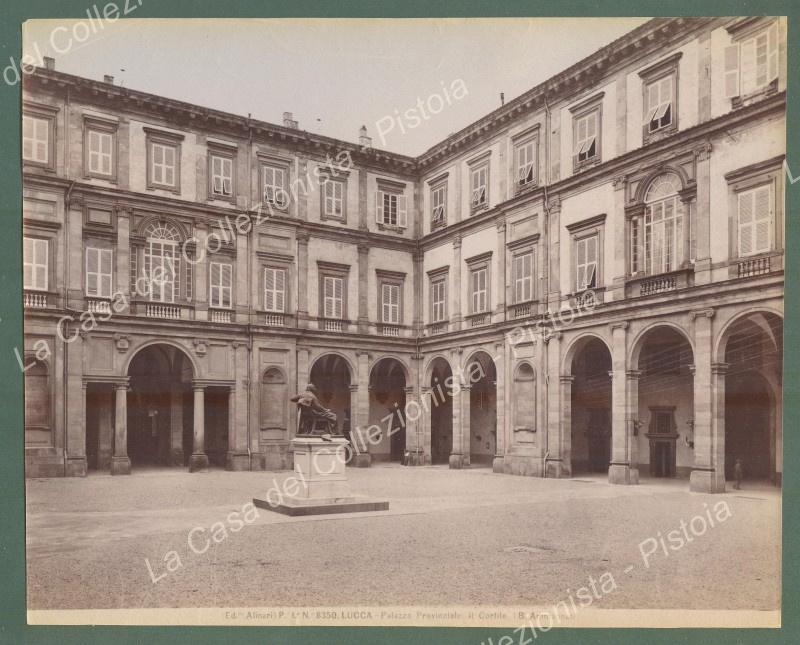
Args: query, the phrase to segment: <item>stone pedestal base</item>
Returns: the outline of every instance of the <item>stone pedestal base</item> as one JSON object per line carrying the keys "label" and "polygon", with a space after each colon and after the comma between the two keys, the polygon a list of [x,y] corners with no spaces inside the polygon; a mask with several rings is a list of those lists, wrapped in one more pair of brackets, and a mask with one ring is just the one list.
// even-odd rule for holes
{"label": "stone pedestal base", "polygon": [[246,471],[250,469],[250,455],[246,453],[227,452],[226,457],[226,470],[233,471]]}
{"label": "stone pedestal base", "polygon": [[609,483],[621,485],[635,485],[639,483],[639,477],[638,468],[631,467],[629,464],[612,464],[609,467],[608,475],[609,479]]}
{"label": "stone pedestal base", "polygon": [[365,451],[361,453],[354,453],[351,461],[349,465],[354,467],[361,468],[365,468],[370,467],[372,460],[371,455]]}
{"label": "stone pedestal base", "polygon": [[294,457],[295,480],[285,482],[282,491],[275,491],[275,495],[268,494],[267,499],[252,499],[255,506],[288,515],[306,515],[357,512],[376,510],[388,510],[388,502],[371,500],[351,495],[345,471],[345,447],[348,443],[344,437],[334,437],[329,442],[317,437],[292,438],[291,444]]}
{"label": "stone pedestal base", "polygon": [[207,455],[203,453],[194,453],[190,456],[189,467],[189,472],[195,472],[207,469],[209,465],[209,461]]}
{"label": "stone pedestal base", "polygon": [[130,460],[127,456],[121,457],[113,456],[111,462],[111,467],[110,469],[111,475],[129,475],[131,472],[131,464]]}
{"label": "stone pedestal base", "polygon": [[725,493],[726,485],[724,475],[713,470],[695,469],[690,474],[690,492],[713,493]]}
{"label": "stone pedestal base", "polygon": [[504,457],[501,455],[495,455],[492,462],[492,469],[494,473],[501,473],[501,474],[505,472],[504,467]]}
{"label": "stone pedestal base", "polygon": [[184,460],[184,452],[182,448],[172,448],[170,453],[171,465],[174,467],[183,467],[185,463]]}
{"label": "stone pedestal base", "polygon": [[465,461],[464,456],[459,454],[451,454],[449,458],[449,467],[452,469],[461,469],[468,465],[468,461]]}
{"label": "stone pedestal base", "polygon": [[67,457],[65,467],[65,472],[66,476],[71,476],[84,477],[87,473],[87,462],[86,457],[80,456],[82,457]]}
{"label": "stone pedestal base", "polygon": [[413,450],[408,452],[408,458],[406,462],[406,466],[417,466],[430,465],[431,461],[429,456],[428,456],[422,451]]}
{"label": "stone pedestal base", "polygon": [[571,471],[570,464],[560,459],[553,460],[547,460],[545,463],[545,478],[567,478],[571,477]]}

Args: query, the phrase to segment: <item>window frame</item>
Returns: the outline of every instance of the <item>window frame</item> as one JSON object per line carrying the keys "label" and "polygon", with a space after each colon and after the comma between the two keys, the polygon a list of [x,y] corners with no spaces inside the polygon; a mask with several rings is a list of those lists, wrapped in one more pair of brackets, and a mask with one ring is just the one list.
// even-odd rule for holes
{"label": "window frame", "polygon": [[[399,326],[404,324],[404,295],[405,273],[376,269],[377,294],[378,312],[377,318],[380,324],[385,325],[392,325]],[[385,287],[397,288],[397,301],[396,305],[389,304],[390,307],[395,306],[397,311],[397,316],[396,320],[387,320],[384,316],[386,304],[384,301]]]}
{"label": "window frame", "polygon": [[[430,324],[449,323],[449,267],[443,267],[438,269],[428,272],[429,288],[429,296],[428,301],[429,307],[428,316]],[[435,285],[441,285],[442,289],[442,300],[441,302],[442,316],[441,320],[436,318],[435,314],[437,303],[434,297],[434,291]]]}
{"label": "window frame", "polygon": [[[84,290],[85,296],[89,298],[109,300],[112,298],[114,291],[114,254],[112,248],[97,246],[86,246],[84,256]],[[98,260],[97,271],[90,271],[89,262],[91,250],[97,252]],[[89,286],[89,275],[93,273],[96,277],[98,288],[95,294],[90,293]],[[102,271],[102,256],[107,253],[109,257],[109,271],[107,274]],[[103,277],[108,277],[108,293],[103,293],[101,287]]]}
{"label": "window frame", "polygon": [[[83,157],[84,169],[84,177],[99,179],[116,183],[118,170],[118,133],[119,125],[117,121],[84,114],[83,119],[83,139],[84,153]],[[100,170],[92,169],[91,164],[92,155],[91,144],[92,134],[111,137],[111,149],[109,155],[109,161],[110,169],[108,173],[104,173]]]}
{"label": "window frame", "polygon": [[[213,260],[209,262],[208,269],[208,285],[209,289],[208,298],[209,307],[215,309],[224,309],[228,310],[233,309],[234,301],[233,285],[235,284],[234,273],[234,262]],[[219,265],[219,284],[215,285],[213,279],[214,267]],[[229,284],[226,286],[223,279],[225,268],[227,268],[229,277]],[[224,304],[224,295],[227,290],[229,304]],[[217,299],[214,298],[215,288],[217,291]]]}
{"label": "window frame", "polygon": [[[679,77],[680,61],[684,53],[679,51],[661,60],[638,72],[641,81],[642,97],[642,129],[643,145],[676,131],[679,126],[680,75]],[[651,86],[659,86],[659,99],[661,85],[666,79],[670,79],[670,123],[651,129],[650,125],[652,119],[648,120],[651,110],[649,100]],[[662,101],[659,105],[663,105]]]}
{"label": "window frame", "polygon": [[[529,246],[512,252],[512,300],[514,305],[536,301],[536,256],[534,246]],[[518,261],[526,256],[530,256],[530,274],[527,278],[529,281],[530,296],[527,298],[518,298],[518,292],[519,282],[526,280],[525,276],[521,277],[518,272]]]}
{"label": "window frame", "polygon": [[[725,47],[723,54],[723,92],[725,97],[732,100],[734,109],[748,99],[776,91],[781,70],[781,27],[779,19],[764,17],[743,18],[725,29],[731,34],[731,44]],[[743,49],[749,43],[753,44],[753,57],[752,66],[754,78],[752,87],[745,87],[744,66],[745,55]],[[762,35],[765,39],[765,47],[764,64],[765,80],[762,84],[757,83],[758,71],[757,51],[758,40]]]}
{"label": "window frame", "polygon": [[[347,194],[348,190],[347,177],[340,177],[338,172],[336,177],[330,174],[321,174],[320,179],[320,219],[346,223],[347,221]],[[327,207],[329,199],[334,205],[337,198],[335,195],[328,195],[329,184],[335,192],[337,188],[341,190],[341,196],[339,199],[341,203],[341,214],[337,214],[328,212]]]}
{"label": "window frame", "polygon": [[[270,264],[262,265],[262,293],[263,297],[262,304],[264,311],[270,313],[278,313],[282,314],[286,313],[288,308],[289,280],[289,268],[284,265]],[[267,292],[271,291],[276,294],[281,292],[275,288],[268,290],[267,285],[267,271],[275,272],[275,276],[280,271],[283,275],[283,288],[282,292],[283,308],[278,308],[277,306],[269,307],[267,300]]]}
{"label": "window frame", "polygon": [[[407,186],[405,183],[395,182],[384,179],[378,179],[377,182],[375,204],[375,220],[379,230],[388,230],[402,232],[408,228],[408,201],[405,191]],[[386,208],[385,203],[387,196],[390,202],[393,197],[396,201],[395,207],[396,211],[396,223],[392,223],[386,219]]]}
{"label": "window frame", "polygon": [[[431,218],[430,222],[431,230],[442,227],[447,226],[447,204],[448,190],[447,179],[445,178],[430,185],[430,212]],[[436,210],[441,208],[441,215],[439,219],[436,218]],[[437,200],[436,195],[442,196]]]}
{"label": "window frame", "polygon": [[[468,272],[468,277],[469,315],[491,314],[492,310],[492,273],[491,269],[492,259],[492,250],[466,260]],[[475,289],[475,275],[479,272],[485,272],[485,289],[477,291]],[[485,298],[485,306],[481,310],[475,307],[476,295],[483,291]]]}
{"label": "window frame", "polygon": [[[520,192],[535,187],[538,183],[538,134],[521,139],[514,143],[514,183],[516,192]],[[520,181],[521,170],[520,161],[520,153],[529,146],[531,147],[531,159],[525,162],[526,167],[530,163],[531,175],[531,179],[524,182]]]}
{"label": "window frame", "polygon": [[[604,267],[605,257],[604,253],[605,235],[604,231],[606,215],[604,213],[567,225],[567,228],[571,236],[571,256],[570,260],[571,272],[570,288],[575,295],[591,290],[596,291],[604,289]],[[578,244],[592,237],[596,237],[595,282],[595,286],[589,286],[579,289],[578,280]]]}
{"label": "window frame", "polygon": [[[52,264],[50,238],[37,235],[23,234],[23,290],[27,291],[46,292],[50,292],[51,280],[50,272]],[[45,265],[36,261],[36,243],[44,243],[44,249]],[[44,286],[37,284],[38,281],[34,279],[36,274],[36,269],[44,267]],[[25,244],[29,239],[32,243],[32,249],[33,256],[30,260],[26,259],[25,250]],[[25,270],[26,266],[31,266],[31,273],[32,283],[28,285],[25,284]]]}
{"label": "window frame", "polygon": [[[267,162],[262,162],[259,169],[260,181],[260,199],[262,203],[266,204],[271,208],[281,211],[288,211],[290,200],[289,193],[287,189],[289,177],[289,166],[277,163]],[[268,171],[273,173],[273,181],[279,171],[282,178],[281,185],[274,183],[268,184],[274,190],[274,196],[272,200],[267,198],[266,192],[268,185],[267,178]],[[276,201],[281,192],[285,195],[285,202]]]}
{"label": "window frame", "polygon": [[[230,146],[216,142],[207,141],[207,191],[209,200],[235,203],[237,186],[236,175],[236,163],[238,147],[232,144]],[[214,171],[214,159],[220,159],[223,171],[226,161],[230,166],[230,194],[218,193],[214,191],[214,180],[217,175]],[[222,179],[223,191],[225,179],[224,175],[219,175]]]}
{"label": "window frame", "polygon": [[[472,213],[489,208],[489,195],[490,165],[488,159],[484,162],[470,167],[470,209]],[[484,175],[483,194],[483,198],[480,202],[476,203],[474,198],[476,193],[481,190],[480,178],[476,183],[475,178]]]}
{"label": "window frame", "polygon": [[[603,126],[603,112],[602,108],[604,92],[599,92],[569,108],[572,118],[572,143],[571,152],[573,163],[573,173],[582,169],[602,162]],[[595,121],[595,134],[594,138],[595,154],[591,157],[580,159],[578,132],[580,128],[580,122],[593,116]]]}
{"label": "window frame", "polygon": [[[318,287],[319,295],[318,318],[328,320],[337,320],[345,322],[349,322],[348,313],[348,303],[349,297],[348,285],[350,266],[346,265],[318,260]],[[326,279],[331,279],[333,278],[342,280],[341,318],[326,316],[326,310],[325,303],[327,299],[325,288]]]}
{"label": "window frame", "polygon": [[[182,142],[185,135],[149,128],[144,128],[146,135],[146,158],[147,190],[164,190],[179,195],[181,191],[181,164]],[[174,185],[156,181],[154,177],[154,149],[156,145],[166,148],[174,148],[175,161],[173,169],[174,177]]]}
{"label": "window frame", "polygon": [[[36,104],[24,101],[22,108],[22,118],[20,123],[21,131],[21,147],[20,151],[22,159],[23,165],[28,166],[36,167],[51,171],[55,171],[56,163],[55,155],[56,151],[56,140],[57,128],[56,119],[59,109],[48,106]],[[47,140],[46,144],[47,158],[45,161],[24,157],[25,140],[24,133],[24,118],[37,119],[45,122],[47,131]]]}

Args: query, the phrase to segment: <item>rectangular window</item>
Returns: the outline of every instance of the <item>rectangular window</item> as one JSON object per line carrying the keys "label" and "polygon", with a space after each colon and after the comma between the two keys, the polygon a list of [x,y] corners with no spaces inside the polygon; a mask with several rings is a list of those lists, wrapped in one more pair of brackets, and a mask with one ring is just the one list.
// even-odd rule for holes
{"label": "rectangular window", "polygon": [[343,307],[344,279],[340,277],[324,276],[323,281],[323,293],[324,309],[323,314],[325,318],[339,319],[343,319]]}
{"label": "rectangular window", "polygon": [[535,176],[535,139],[518,146],[516,150],[517,184],[521,186],[534,182]]}
{"label": "rectangular window", "polygon": [[26,289],[48,291],[48,276],[49,254],[48,241],[43,239],[24,237],[23,286]]}
{"label": "rectangular window", "polygon": [[576,292],[580,292],[597,286],[598,239],[597,234],[575,240],[576,262]]}
{"label": "rectangular window", "polygon": [[488,269],[484,267],[471,270],[470,282],[471,280],[471,313],[481,313],[487,311],[488,307],[488,285],[487,283]]}
{"label": "rectangular window", "polygon": [[113,133],[94,130],[89,130],[87,134],[88,142],[88,169],[89,173],[107,176],[111,176],[113,172]]}
{"label": "rectangular window", "polygon": [[772,189],[772,184],[767,184],[738,193],[738,247],[740,257],[771,251],[773,245],[773,223],[774,219]]}
{"label": "rectangular window", "polygon": [[233,190],[233,160],[229,157],[217,155],[211,155],[211,192],[214,197],[230,198]]}
{"label": "rectangular window", "polygon": [[484,165],[471,170],[471,204],[474,209],[488,205],[488,166]]}
{"label": "rectangular window", "polygon": [[594,110],[576,118],[574,122],[574,132],[575,142],[574,153],[577,163],[581,163],[587,161],[597,158],[599,153],[598,144],[598,124],[599,110]]}
{"label": "rectangular window", "polygon": [[443,183],[431,188],[431,207],[432,205],[431,221],[433,227],[444,224],[446,220],[446,184]]}
{"label": "rectangular window", "polygon": [[654,132],[673,124],[674,100],[674,76],[671,74],[647,85],[645,94],[647,99],[647,110],[644,122],[649,132]]}
{"label": "rectangular window", "polygon": [[381,288],[382,322],[390,324],[400,324],[400,285],[383,283]]}
{"label": "rectangular window", "polygon": [[112,250],[87,247],[86,252],[86,295],[92,297],[107,298],[111,298],[112,292]]}
{"label": "rectangular window", "polygon": [[179,251],[177,243],[170,241],[154,239],[149,240],[145,256],[145,265],[144,269],[150,300],[158,302],[174,302],[179,294]]}
{"label": "rectangular window", "polygon": [[264,270],[264,307],[266,311],[282,313],[285,311],[286,297],[286,270],[281,268],[266,267]]}
{"label": "rectangular window", "polygon": [[344,195],[345,183],[329,179],[324,182],[324,214],[329,217],[340,218],[344,218]]}
{"label": "rectangular window", "polygon": [[401,228],[407,228],[406,196],[402,194],[379,190],[376,194],[376,221],[383,225]]}
{"label": "rectangular window", "polygon": [[288,195],[286,191],[286,169],[273,166],[264,166],[262,171],[263,179],[263,199],[265,203],[273,205],[280,208],[285,208],[288,204]]}
{"label": "rectangular window", "polygon": [[731,98],[742,95],[746,96],[754,93],[765,87],[778,76],[778,27],[777,23],[745,39],[726,47],[724,55],[724,81],[726,97]]}
{"label": "rectangular window", "polygon": [[433,323],[443,322],[447,319],[446,282],[446,278],[439,278],[431,282],[431,319]]}
{"label": "rectangular window", "polygon": [[514,303],[526,302],[532,300],[534,296],[533,287],[533,251],[528,251],[514,256],[513,264],[514,284]]}
{"label": "rectangular window", "polygon": [[211,307],[224,308],[230,308],[232,305],[232,264],[228,263],[210,262],[210,292],[209,303]]}
{"label": "rectangular window", "polygon": [[676,269],[684,261],[684,240],[683,219],[676,196],[647,205],[644,220],[644,251],[645,271],[652,275],[668,272]]}
{"label": "rectangular window", "polygon": [[632,218],[630,224],[631,244],[630,252],[631,262],[631,274],[635,274],[639,272],[641,267],[640,246],[641,242],[640,217]]}
{"label": "rectangular window", "polygon": [[23,115],[23,128],[22,137],[23,159],[39,163],[45,164],[49,163],[49,152],[50,120],[27,115]]}
{"label": "rectangular window", "polygon": [[178,184],[176,183],[177,157],[177,150],[176,146],[153,142],[151,144],[151,176],[153,184],[158,184],[174,188]]}

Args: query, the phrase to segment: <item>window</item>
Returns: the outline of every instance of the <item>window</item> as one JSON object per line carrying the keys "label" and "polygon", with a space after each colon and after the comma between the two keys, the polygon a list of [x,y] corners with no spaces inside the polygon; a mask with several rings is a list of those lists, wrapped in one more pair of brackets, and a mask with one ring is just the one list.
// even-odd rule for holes
{"label": "window", "polygon": [[648,132],[654,132],[665,128],[673,124],[675,88],[675,76],[671,74],[660,79],[653,81],[646,85],[645,95],[646,99],[646,112],[644,124]]}
{"label": "window", "polygon": [[323,276],[323,298],[324,302],[323,313],[324,318],[341,319],[344,317],[343,295],[344,293],[344,279],[340,277]]}
{"label": "window", "polygon": [[516,149],[517,186],[524,186],[535,182],[535,163],[536,143],[535,139],[521,144]]}
{"label": "window", "polygon": [[335,180],[329,178],[324,181],[323,188],[323,207],[322,211],[324,216],[337,219],[345,219],[345,183],[341,181]]}
{"label": "window", "polygon": [[174,187],[175,183],[176,159],[176,150],[174,146],[155,143],[152,146],[152,175],[153,183]]}
{"label": "window", "polygon": [[772,184],[768,184],[738,192],[738,242],[739,256],[742,257],[770,251],[773,247],[773,220],[774,222]]}
{"label": "window", "polygon": [[483,267],[472,270],[470,275],[471,297],[471,313],[481,313],[487,311],[488,307],[488,268]]}
{"label": "window", "polygon": [[24,237],[23,282],[23,287],[27,289],[43,291],[48,291],[49,244],[47,240],[38,238]]}
{"label": "window", "polygon": [[50,160],[50,129],[51,119],[37,117],[29,115],[23,115],[23,130],[22,134],[23,152],[23,159],[29,161],[42,164],[49,164]]}
{"label": "window", "polygon": [[212,197],[227,199],[231,198],[233,194],[233,161],[232,157],[213,153],[210,157],[210,173],[211,183],[210,185]]}
{"label": "window", "polygon": [[432,228],[446,224],[446,218],[447,184],[443,182],[431,188],[431,222]]}
{"label": "window", "polygon": [[515,255],[513,259],[514,293],[514,302],[518,303],[530,301],[534,298],[533,283],[533,251],[526,251]]}
{"label": "window", "polygon": [[400,324],[400,293],[401,287],[397,284],[383,283],[381,286],[381,304],[382,310],[381,319],[383,323],[396,324]]}
{"label": "window", "polygon": [[488,176],[489,168],[487,163],[471,170],[471,204],[473,209],[481,208],[488,205]]}
{"label": "window", "polygon": [[144,261],[145,293],[151,301],[160,302],[173,302],[179,297],[180,255],[179,245],[180,237],[177,231],[173,226],[163,223],[153,223],[145,230],[146,244],[144,254]]}
{"label": "window", "polygon": [[594,234],[583,238],[577,239],[575,244],[576,256],[576,293],[589,289],[597,288],[598,243],[598,235]]}
{"label": "window", "polygon": [[585,114],[574,119],[574,138],[575,142],[574,153],[574,157],[577,164],[581,164],[587,162],[599,159],[598,130],[599,117],[600,113],[599,110],[593,110]]}
{"label": "window", "polygon": [[264,272],[264,307],[266,311],[270,312],[283,313],[285,310],[286,298],[286,270],[282,268],[265,267]]}
{"label": "window", "polygon": [[263,184],[263,199],[266,204],[282,208],[288,207],[288,195],[286,191],[286,182],[287,168],[265,165],[262,170]]}
{"label": "window", "polygon": [[778,24],[774,22],[771,26],[754,34],[750,33],[725,49],[724,56],[724,81],[726,97],[731,98],[742,96],[747,96],[765,88],[778,76]]}
{"label": "window", "polygon": [[113,133],[94,130],[87,131],[88,149],[88,173],[93,174],[107,176],[111,176],[113,172]]}
{"label": "window", "polygon": [[376,219],[377,223],[387,226],[401,228],[407,228],[407,220],[406,199],[405,195],[397,192],[392,192],[385,190],[378,190],[376,197],[377,202],[376,207]]}
{"label": "window", "polygon": [[647,274],[659,274],[675,270],[684,262],[685,254],[684,248],[685,244],[684,219],[678,193],[681,186],[679,179],[675,175],[667,174],[656,178],[651,184],[645,196],[645,210],[642,224],[637,217],[631,223],[631,241],[633,246],[631,256],[633,273],[642,270]]}
{"label": "window", "polygon": [[442,322],[447,320],[447,275],[431,279],[431,321],[434,323]]}
{"label": "window", "polygon": [[232,305],[232,278],[233,272],[231,263],[210,262],[210,292],[209,303],[211,307],[222,308],[230,308]]}
{"label": "window", "polygon": [[113,254],[111,249],[106,249],[87,247],[86,252],[86,295],[91,297],[106,298],[111,298],[112,294],[112,258]]}

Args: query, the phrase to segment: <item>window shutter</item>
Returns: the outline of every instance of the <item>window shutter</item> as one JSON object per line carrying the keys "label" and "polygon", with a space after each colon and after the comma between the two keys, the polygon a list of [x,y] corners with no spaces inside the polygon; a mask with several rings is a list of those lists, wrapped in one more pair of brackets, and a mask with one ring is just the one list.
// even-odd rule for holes
{"label": "window shutter", "polygon": [[762,186],[754,191],[754,210],[755,240],[754,251],[759,253],[769,251],[771,247],[772,214],[771,209],[771,190],[770,186]]}
{"label": "window shutter", "polygon": [[274,294],[275,296],[274,270],[270,268],[264,268],[264,310],[271,311],[275,309]]}
{"label": "window shutter", "polygon": [[398,195],[397,199],[398,207],[398,226],[402,228],[406,228],[408,224],[407,221],[407,209],[406,204],[407,200],[405,195]]}
{"label": "window shutter", "polygon": [[748,255],[753,253],[753,191],[739,193],[738,203],[739,207],[739,252],[740,256]]}
{"label": "window shutter", "polygon": [[384,193],[381,191],[376,191],[376,223],[384,223],[383,202],[383,197]]}
{"label": "window shutter", "polygon": [[735,44],[725,48],[724,55],[724,76],[725,98],[731,98],[736,97],[740,95],[739,82],[739,45]]}
{"label": "window shutter", "polygon": [[333,278],[334,286],[334,317],[338,319],[343,319],[343,280],[340,278]]}
{"label": "window shutter", "polygon": [[777,23],[770,27],[767,34],[768,38],[768,82],[778,77],[778,26]]}
{"label": "window shutter", "polygon": [[99,256],[99,250],[94,248],[87,248],[86,253],[86,277],[87,295],[92,296],[96,296],[98,293],[98,288]]}
{"label": "window shutter", "polygon": [[740,93],[747,95],[756,88],[757,67],[756,62],[756,38],[751,38],[741,43],[740,52],[741,84]]}

